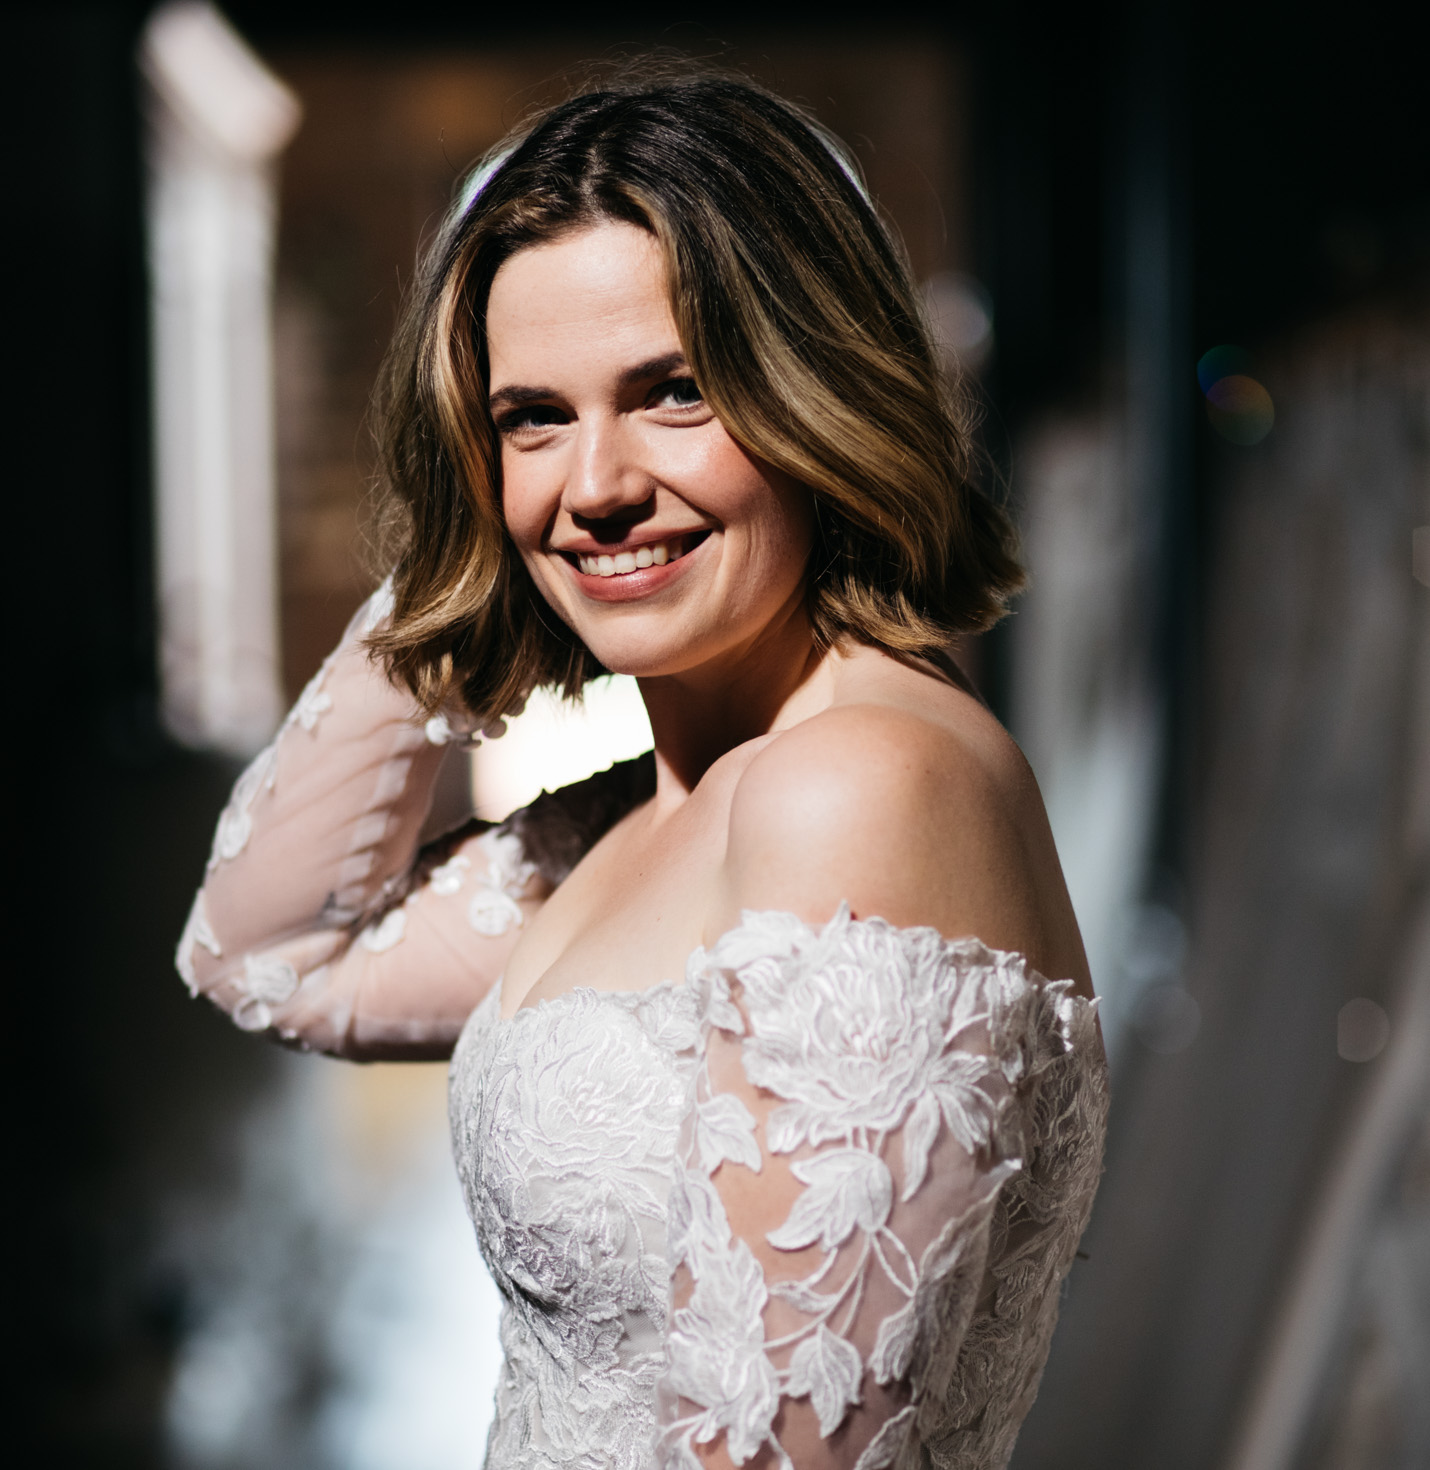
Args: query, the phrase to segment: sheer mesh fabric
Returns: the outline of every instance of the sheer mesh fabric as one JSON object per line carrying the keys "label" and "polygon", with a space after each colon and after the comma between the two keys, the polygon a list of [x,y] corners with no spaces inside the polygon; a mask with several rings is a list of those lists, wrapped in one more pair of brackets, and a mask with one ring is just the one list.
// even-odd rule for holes
{"label": "sheer mesh fabric", "polygon": [[466,739],[456,715],[424,720],[409,694],[392,686],[361,644],[391,609],[386,586],[359,611],[338,648],[306,688],[274,739],[240,777],[217,826],[208,868],[178,947],[177,966],[188,987],[226,1009],[240,1027],[353,1059],[447,1057],[462,1026],[501,970],[526,920],[585,850],[654,785],[650,759],[625,763],[555,795],[546,795],[499,827],[473,820],[431,842],[422,843],[441,764]]}

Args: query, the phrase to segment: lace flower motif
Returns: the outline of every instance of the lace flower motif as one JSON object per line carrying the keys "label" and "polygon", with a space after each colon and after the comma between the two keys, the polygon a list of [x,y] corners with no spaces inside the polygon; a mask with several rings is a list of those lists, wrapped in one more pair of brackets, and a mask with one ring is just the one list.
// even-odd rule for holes
{"label": "lace flower motif", "polygon": [[467,918],[472,929],[485,937],[497,937],[524,923],[524,916],[519,901],[537,870],[535,865],[527,860],[524,847],[519,837],[498,828],[482,835],[476,844],[487,858],[487,869],[476,876],[476,891],[468,903]]}
{"label": "lace flower motif", "polygon": [[282,1005],[292,998],[299,985],[299,977],[295,968],[283,958],[245,955],[243,974],[232,982],[242,995],[231,1014],[236,1026],[247,1031],[267,1030],[273,1023],[273,1007]]}
{"label": "lace flower motif", "polygon": [[667,1388],[701,1406],[698,1415],[684,1426],[696,1443],[708,1443],[724,1430],[731,1458],[742,1465],[769,1437],[780,1398],[779,1378],[767,1356],[762,1314],[768,1298],[762,1270],[744,1241],[733,1241],[723,1206],[708,1179],[686,1172],[670,1205],[680,1218],[671,1233],[680,1237],[675,1259],[687,1259],[695,1287],[689,1304],[675,1311],[669,1347]]}
{"label": "lace flower motif", "polygon": [[196,895],[176,950],[176,966],[191,995],[198,994],[198,984],[194,961],[195,945],[202,945],[214,958],[222,958],[222,947],[210,924],[207,913],[204,890],[201,888]]}
{"label": "lace flower motif", "polygon": [[905,1138],[905,1199],[920,1186],[940,1114],[962,1144],[972,1150],[988,1145],[998,1109],[984,1085],[1000,1068],[994,1058],[957,1048],[958,1036],[990,1018],[988,983],[949,983],[949,944],[932,928],[897,929],[880,919],[855,922],[844,904],[820,932],[785,913],[750,913],[709,951],[691,955],[691,982],[713,1025],[745,1036],[746,1023],[730,997],[730,976],[737,972],[749,1028],[742,1055],[749,1082],[788,1100],[769,1119],[768,1145],[777,1154],[867,1133],[885,1134],[910,1122]]}
{"label": "lace flower motif", "polygon": [[229,801],[220,816],[208,865],[210,872],[222,861],[231,861],[244,850],[252,834],[251,806],[261,790],[271,789],[274,783],[277,749],[276,741],[260,752],[240,776],[233,789]]}
{"label": "lace flower motif", "polygon": [[470,717],[452,709],[441,711],[427,720],[423,727],[426,740],[431,744],[441,746],[453,744],[475,749],[482,742]]}
{"label": "lace flower motif", "polygon": [[395,606],[395,596],[393,582],[393,578],[390,574],[382,582],[359,611],[358,617],[361,634],[365,637],[373,633],[383,620],[391,616]]}
{"label": "lace flower motif", "polygon": [[[573,1356],[587,1367],[616,1368],[629,1313],[664,1323],[668,1302],[668,1270],[657,1249],[664,1244],[665,1189],[672,1167],[686,1088],[685,1075],[675,1074],[640,1017],[593,991],[576,991],[551,1004],[523,1010],[503,1026],[483,1069],[481,1110],[473,1122],[484,1140],[484,1167],[469,1199],[486,1256],[498,1277],[514,1286],[513,1308],[530,1334],[558,1361]],[[667,994],[651,999],[670,1008],[675,998]]]}
{"label": "lace flower motif", "polygon": [[430,874],[429,885],[432,892],[439,896],[452,896],[462,889],[465,878],[472,865],[470,859],[462,854],[456,854],[446,862],[434,868]]}
{"label": "lace flower motif", "polygon": [[[506,1299],[502,1333],[506,1356],[488,1458],[514,1470],[701,1470],[703,1447],[720,1444],[733,1462],[794,1470],[781,1436],[816,1427],[851,1470],[988,1470],[1004,1464],[1037,1385],[1065,1274],[1091,1207],[1106,1111],[1105,1069],[1090,1006],[1030,974],[1019,957],[842,915],[818,932],[785,914],[746,914],[737,930],[691,960],[686,981],[632,994],[577,990],[502,1020],[496,991],[475,1012],[453,1059],[453,1128],[458,1163],[482,1249]],[[736,1060],[779,1087],[762,1128],[743,1098],[713,1085]],[[783,1218],[755,1225],[730,1200],[763,1219],[761,1172],[798,1186]],[[769,1151],[772,1118],[784,1109],[787,1137],[804,1137],[786,1163]],[[753,1229],[767,1229],[773,1248],[802,1253],[772,1271]],[[683,1266],[690,1293],[670,1303],[670,1266]],[[465,902],[478,861],[449,875]],[[990,1140],[960,1159],[955,1134]],[[895,1385],[890,1408],[872,1385]]]}
{"label": "lace flower motif", "polygon": [[402,941],[406,934],[407,914],[404,907],[398,907],[388,911],[381,919],[365,927],[359,935],[359,941],[365,949],[374,954],[386,953]]}
{"label": "lace flower motif", "polygon": [[328,669],[325,664],[305,687],[292,711],[293,721],[306,731],[311,732],[315,729],[320,716],[333,708],[332,696],[322,687]]}

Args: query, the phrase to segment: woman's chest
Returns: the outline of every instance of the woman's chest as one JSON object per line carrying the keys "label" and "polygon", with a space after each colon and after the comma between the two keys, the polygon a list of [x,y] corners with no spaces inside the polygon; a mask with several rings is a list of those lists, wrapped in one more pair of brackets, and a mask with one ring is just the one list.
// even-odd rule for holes
{"label": "woman's chest", "polygon": [[664,1321],[668,1272],[664,1258],[666,1203],[698,1035],[691,996],[683,986],[666,985],[636,994],[611,995],[579,989],[503,1021],[491,1004],[474,1015],[453,1058],[450,1100],[454,1150],[469,1211],[494,1277],[540,1334],[554,1333],[571,1345],[608,1329],[617,1335],[603,1347],[614,1351],[624,1313],[644,1315],[652,1332]]}
{"label": "woman's chest", "polygon": [[602,839],[544,904],[511,954],[504,974],[502,1008],[505,1016],[583,986],[600,991],[639,991],[666,980],[681,980],[689,953],[704,941],[706,920],[718,899],[729,812],[715,800],[693,798],[678,812],[659,823],[640,812]]}

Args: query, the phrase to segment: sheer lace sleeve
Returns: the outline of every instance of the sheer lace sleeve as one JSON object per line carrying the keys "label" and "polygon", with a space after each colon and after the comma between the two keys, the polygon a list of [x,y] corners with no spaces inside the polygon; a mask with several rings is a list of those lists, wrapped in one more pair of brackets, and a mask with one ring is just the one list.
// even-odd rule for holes
{"label": "sheer lace sleeve", "polygon": [[1029,972],[1021,958],[925,930],[851,919],[846,908],[820,932],[785,913],[745,913],[741,925],[692,958],[688,976],[705,1035],[669,1218],[674,1301],[659,1414],[663,1463],[693,1469],[704,1462],[853,1467],[1002,1465],[1036,1389],[1057,1309],[1058,1285],[1071,1265],[1099,1176],[1106,1107],[1106,1073],[1092,1005]]}
{"label": "sheer lace sleeve", "polygon": [[291,711],[274,741],[242,774],[219,821],[206,875],[178,947],[177,965],[188,986],[223,1007],[240,1027],[336,1054],[362,1058],[446,1056],[471,1011],[498,977],[527,917],[590,844],[643,794],[637,761],[538,801],[497,828],[474,820],[426,847],[419,847],[438,773],[450,745],[469,739],[444,715],[425,721],[410,695],[392,685],[368,655],[362,641],[390,611],[390,592],[375,593]]}

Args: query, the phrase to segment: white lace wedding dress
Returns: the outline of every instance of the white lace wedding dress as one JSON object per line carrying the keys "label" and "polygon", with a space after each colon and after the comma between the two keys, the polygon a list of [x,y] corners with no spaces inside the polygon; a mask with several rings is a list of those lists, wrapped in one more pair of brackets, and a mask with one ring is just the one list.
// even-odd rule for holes
{"label": "white lace wedding dress", "polygon": [[1091,1004],[1031,972],[1019,956],[842,912],[818,929],[782,912],[752,912],[676,976],[641,992],[575,990],[502,1018],[498,986],[472,1009],[474,965],[650,785],[649,762],[634,762],[538,802],[495,830],[474,822],[426,848],[418,842],[449,726],[415,721],[410,702],[368,664],[354,640],[383,613],[377,599],[303,696],[275,742],[238,781],[178,955],[181,973],[247,1028],[354,1057],[453,1053],[450,1114],[458,1168],[482,1252],[506,1301],[500,1330],[506,1360],[487,1451],[488,1470],[696,1467],[707,1449],[738,1464],[865,1469],[1004,1466],[1036,1392],[1058,1307],[1100,1173],[1107,1100],[1105,1065]]}

